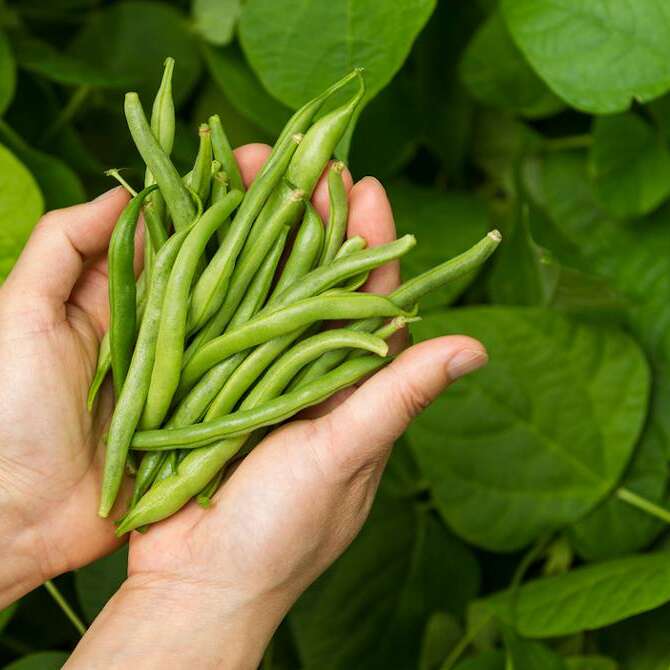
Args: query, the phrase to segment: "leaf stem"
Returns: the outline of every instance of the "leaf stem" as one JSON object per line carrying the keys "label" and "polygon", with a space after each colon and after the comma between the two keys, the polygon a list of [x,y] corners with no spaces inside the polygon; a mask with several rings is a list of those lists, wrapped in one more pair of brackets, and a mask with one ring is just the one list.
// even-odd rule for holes
{"label": "leaf stem", "polygon": [[666,524],[670,524],[670,510],[666,509],[627,489],[622,487],[616,491],[616,496],[622,501],[642,511],[651,516],[661,520]]}
{"label": "leaf stem", "polygon": [[86,627],[64,597],[51,580],[47,580],[43,585],[55,601],[80,634],[82,637],[86,632]]}
{"label": "leaf stem", "polygon": [[113,178],[117,180],[126,190],[133,198],[137,195],[137,191],[126,181],[120,173],[120,170],[116,168],[112,168],[105,171],[105,175]]}

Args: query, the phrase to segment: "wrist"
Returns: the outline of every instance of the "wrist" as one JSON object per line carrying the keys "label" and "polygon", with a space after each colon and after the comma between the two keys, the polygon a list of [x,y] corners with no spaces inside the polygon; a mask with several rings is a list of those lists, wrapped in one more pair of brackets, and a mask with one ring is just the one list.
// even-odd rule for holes
{"label": "wrist", "polygon": [[147,670],[166,667],[181,668],[196,667],[200,670],[256,670],[268,643],[291,603],[277,596],[246,595],[233,589],[213,585],[209,582],[188,582],[175,578],[134,575],[128,579],[100,614],[70,659],[67,668],[114,668],[141,667]]}

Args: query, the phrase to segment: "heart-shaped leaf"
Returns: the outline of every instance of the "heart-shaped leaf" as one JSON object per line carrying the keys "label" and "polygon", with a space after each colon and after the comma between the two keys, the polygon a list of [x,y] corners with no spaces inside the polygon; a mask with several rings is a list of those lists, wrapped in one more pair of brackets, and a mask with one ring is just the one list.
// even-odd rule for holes
{"label": "heart-shaped leaf", "polygon": [[16,66],[14,57],[8,40],[4,33],[0,30],[0,114],[1,116],[9,105],[14,95],[16,83]]}

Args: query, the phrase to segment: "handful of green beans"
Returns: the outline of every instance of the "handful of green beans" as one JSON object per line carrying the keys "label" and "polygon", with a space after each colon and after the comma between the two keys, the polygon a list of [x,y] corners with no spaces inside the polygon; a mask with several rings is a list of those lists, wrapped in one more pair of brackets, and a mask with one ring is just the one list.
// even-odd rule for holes
{"label": "handful of green beans", "polygon": [[[99,515],[106,518],[116,502],[126,469],[135,473],[133,494],[128,511],[116,528],[119,535],[171,516],[193,497],[206,507],[216,491],[232,458],[250,448],[266,428],[279,423],[379,369],[389,361],[387,339],[415,316],[420,297],[476,269],[492,254],[501,238],[495,230],[464,253],[403,284],[388,297],[358,291],[372,270],[409,252],[416,243],[412,235],[369,249],[361,236],[345,240],[349,205],[342,177],[343,163],[330,161],[366,91],[361,70],[356,69],[295,112],[280,135],[266,163],[247,191],[219,116],[213,115],[199,128],[199,149],[191,171],[182,177],[169,159],[175,130],[172,78],[174,61],[168,57],[150,119],[146,117],[136,92],[125,95],[125,112],[131,135],[146,165],[144,189],[134,195],[118,219],[109,247],[110,328],[100,347],[98,366],[88,397],[90,410],[105,376],[111,369],[116,404],[107,436]],[[326,229],[309,201],[322,172],[328,168],[329,211]],[[134,273],[135,231],[142,211],[146,228],[143,272],[137,280]],[[357,89],[348,101],[315,119],[322,107],[336,94],[349,85]],[[324,320],[344,320],[344,327],[322,330]]]}

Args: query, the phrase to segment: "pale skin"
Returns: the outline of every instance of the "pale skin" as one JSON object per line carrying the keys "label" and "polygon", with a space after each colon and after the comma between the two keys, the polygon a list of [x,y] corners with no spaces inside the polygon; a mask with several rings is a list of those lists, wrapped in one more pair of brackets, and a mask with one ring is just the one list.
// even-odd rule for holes
{"label": "pale skin", "polygon": [[[437,338],[406,349],[389,367],[298,420],[272,433],[231,474],[207,511],[192,503],[170,519],[155,525],[147,534],[132,533],[127,580],[97,618],[68,661],[66,668],[150,668],[255,669],[274,631],[297,598],[349,545],[366,519],[391,447],[413,418],[455,379],[484,365],[487,359],[483,345],[466,336]],[[90,203],[49,213],[41,220],[0,292],[0,473],[0,537],[4,538],[0,574],[0,610],[51,577],[87,564],[118,546],[112,521],[96,516],[104,447],[101,440],[114,401],[107,382],[92,416],[86,409],[86,393],[94,371],[98,343],[108,324],[106,251],[113,224],[128,198],[119,188]],[[350,204],[348,235],[363,235],[371,247],[396,237],[390,205],[380,182],[368,177],[353,185],[346,173]],[[270,151],[265,145],[248,145],[235,151],[246,183],[250,182]],[[399,265],[391,264],[374,272],[365,289],[386,294],[399,284]],[[327,219],[327,186],[322,178],[313,200],[323,219]],[[129,494],[129,483],[111,518],[119,517]]]}

